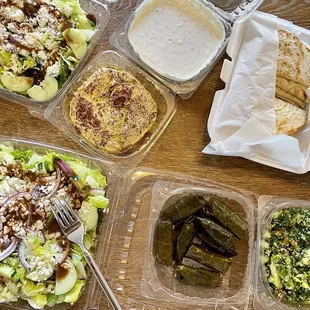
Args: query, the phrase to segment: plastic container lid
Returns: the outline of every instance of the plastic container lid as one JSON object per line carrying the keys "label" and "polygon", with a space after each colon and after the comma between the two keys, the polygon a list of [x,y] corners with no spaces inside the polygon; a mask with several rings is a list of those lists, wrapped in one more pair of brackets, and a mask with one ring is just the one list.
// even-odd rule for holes
{"label": "plastic container lid", "polygon": [[220,58],[224,52],[231,34],[231,30],[234,23],[237,19],[253,12],[262,4],[263,0],[245,0],[240,3],[240,1],[229,1],[227,6],[227,1],[212,1],[212,3],[205,0],[188,0],[192,6],[196,6],[203,5],[206,9],[211,11],[223,26],[225,33],[224,39],[219,45],[216,53],[210,61],[199,73],[189,80],[183,81],[179,81],[166,76],[160,73],[154,69],[144,61],[139,56],[134,50],[129,40],[128,31],[139,9],[148,2],[153,0],[144,0],[135,11],[113,34],[110,39],[111,44],[147,71],[176,94],[185,99],[189,99]]}

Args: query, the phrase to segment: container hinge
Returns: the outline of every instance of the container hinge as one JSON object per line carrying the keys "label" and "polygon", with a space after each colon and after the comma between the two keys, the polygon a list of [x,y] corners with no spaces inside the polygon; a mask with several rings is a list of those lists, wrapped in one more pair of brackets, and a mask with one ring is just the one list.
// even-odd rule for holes
{"label": "container hinge", "polygon": [[229,20],[233,23],[239,18],[252,13],[258,9],[262,4],[264,0],[243,0],[239,6],[232,12],[227,14],[229,16]]}

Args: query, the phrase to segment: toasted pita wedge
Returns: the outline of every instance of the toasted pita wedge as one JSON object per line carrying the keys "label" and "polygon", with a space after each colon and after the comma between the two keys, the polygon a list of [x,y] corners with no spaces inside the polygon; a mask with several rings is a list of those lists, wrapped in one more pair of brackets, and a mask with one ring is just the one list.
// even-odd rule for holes
{"label": "toasted pita wedge", "polygon": [[293,105],[278,98],[275,98],[276,125],[277,134],[283,134],[292,135],[299,131],[306,124],[307,118],[307,112]]}
{"label": "toasted pita wedge", "polygon": [[301,107],[307,103],[307,96],[306,91],[310,86],[310,49],[297,37],[291,33],[285,30],[278,30],[279,38],[279,46],[277,70],[277,89],[276,96],[284,99],[293,104],[296,104]]}

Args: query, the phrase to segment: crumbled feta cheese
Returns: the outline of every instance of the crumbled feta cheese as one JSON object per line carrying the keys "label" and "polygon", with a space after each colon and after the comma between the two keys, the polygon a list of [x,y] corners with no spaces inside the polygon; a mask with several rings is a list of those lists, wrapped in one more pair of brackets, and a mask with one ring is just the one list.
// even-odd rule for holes
{"label": "crumbled feta cheese", "polygon": [[23,11],[19,9],[17,9],[13,11],[10,15],[11,18],[16,21],[21,23],[22,22],[24,21],[25,17]]}
{"label": "crumbled feta cheese", "polygon": [[43,51],[39,51],[37,54],[37,56],[43,60],[44,61],[47,57],[46,53]]}
{"label": "crumbled feta cheese", "polygon": [[[59,63],[56,62],[55,64],[47,68],[46,75],[47,76],[57,77],[59,75],[60,69]],[[53,188],[53,186],[50,186],[48,188],[50,192]]]}
{"label": "crumbled feta cheese", "polygon": [[72,7],[69,6],[69,5],[65,5],[61,7],[61,11],[67,18],[71,16],[73,10]]}

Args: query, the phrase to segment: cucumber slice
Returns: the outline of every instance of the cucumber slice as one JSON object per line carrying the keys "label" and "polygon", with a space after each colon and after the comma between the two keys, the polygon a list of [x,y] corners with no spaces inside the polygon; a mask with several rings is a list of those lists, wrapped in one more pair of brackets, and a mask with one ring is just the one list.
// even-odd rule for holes
{"label": "cucumber slice", "polygon": [[77,273],[75,268],[71,260],[66,261],[68,262],[69,268],[66,274],[64,275],[63,276],[63,271],[61,271],[61,269],[56,270],[56,278],[55,295],[57,295],[57,296],[66,294],[73,289],[77,281]]}
{"label": "cucumber slice", "polygon": [[78,29],[71,28],[67,29],[63,32],[63,35],[67,43],[72,50],[75,56],[78,60],[82,58],[86,53],[87,49],[87,44],[86,39],[82,31]]}
{"label": "cucumber slice", "polygon": [[30,77],[19,76],[15,76],[7,72],[1,76],[1,81],[5,88],[6,88],[12,91],[21,92],[27,91],[33,85],[34,81],[34,79]]}
{"label": "cucumber slice", "polygon": [[84,225],[86,231],[88,232],[94,229],[96,226],[97,225],[99,216],[98,215],[98,209],[90,204],[88,203],[83,203],[82,207],[81,208],[78,212],[78,214],[81,220]]}
{"label": "cucumber slice", "polygon": [[55,96],[58,90],[58,81],[54,78],[50,76],[45,79],[41,86],[36,85],[30,88],[27,92],[28,94],[31,98],[40,102],[49,100]]}

